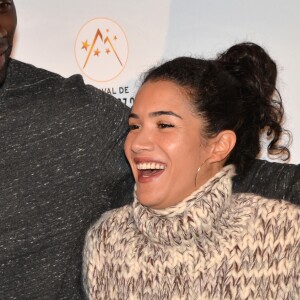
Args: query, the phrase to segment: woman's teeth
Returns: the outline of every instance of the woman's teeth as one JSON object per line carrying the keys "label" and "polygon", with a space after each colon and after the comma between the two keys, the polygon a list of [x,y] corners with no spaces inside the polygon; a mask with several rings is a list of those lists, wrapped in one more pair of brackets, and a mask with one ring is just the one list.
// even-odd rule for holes
{"label": "woman's teeth", "polygon": [[137,169],[140,170],[147,170],[151,169],[153,170],[157,169],[161,170],[165,169],[165,165],[159,163],[151,162],[148,162],[144,163],[138,163],[137,165]]}

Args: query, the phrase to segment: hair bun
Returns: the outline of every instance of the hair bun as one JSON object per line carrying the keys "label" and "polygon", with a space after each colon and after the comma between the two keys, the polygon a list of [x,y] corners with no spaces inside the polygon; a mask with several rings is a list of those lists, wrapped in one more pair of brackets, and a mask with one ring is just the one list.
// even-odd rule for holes
{"label": "hair bun", "polygon": [[275,63],[266,52],[265,50],[256,44],[247,42],[249,43],[243,43],[237,44],[231,47],[226,51],[218,55],[217,59],[223,66],[226,70],[228,72],[244,85],[244,84],[257,90],[262,97],[271,98],[276,89],[277,68]]}

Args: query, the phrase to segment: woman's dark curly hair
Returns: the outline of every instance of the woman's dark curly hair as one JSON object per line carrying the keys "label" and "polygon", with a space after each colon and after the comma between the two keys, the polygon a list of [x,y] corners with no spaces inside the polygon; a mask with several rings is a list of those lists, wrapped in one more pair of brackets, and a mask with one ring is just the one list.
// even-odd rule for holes
{"label": "woman's dark curly hair", "polygon": [[268,154],[279,156],[285,160],[289,159],[290,153],[288,148],[280,144],[281,135],[286,134],[290,138],[290,133],[281,127],[284,111],[280,95],[276,88],[277,68],[275,63],[261,47],[253,43],[241,43],[233,46],[213,60],[207,60],[189,57],[180,57],[149,70],[144,77],[143,84],[149,81],[166,80],[172,81],[185,89],[197,114],[204,118],[206,126],[205,137],[212,137],[224,130],[231,130],[235,132],[237,139],[236,145],[227,159],[226,164],[235,164],[238,173],[245,172],[257,156],[261,149],[260,140],[261,134],[266,133],[269,141]]}

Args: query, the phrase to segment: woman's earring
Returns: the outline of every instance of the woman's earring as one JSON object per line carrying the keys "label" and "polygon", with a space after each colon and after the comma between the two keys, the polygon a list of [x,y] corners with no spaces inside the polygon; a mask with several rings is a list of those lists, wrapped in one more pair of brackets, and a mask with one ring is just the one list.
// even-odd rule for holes
{"label": "woman's earring", "polygon": [[195,178],[195,187],[197,187],[197,178],[198,174],[201,169],[201,166],[199,166],[199,168],[197,170]]}
{"label": "woman's earring", "polygon": [[195,178],[195,187],[197,187],[197,180],[198,174],[201,169],[206,163],[210,157],[206,158],[206,160],[201,164],[202,165],[198,167]]}

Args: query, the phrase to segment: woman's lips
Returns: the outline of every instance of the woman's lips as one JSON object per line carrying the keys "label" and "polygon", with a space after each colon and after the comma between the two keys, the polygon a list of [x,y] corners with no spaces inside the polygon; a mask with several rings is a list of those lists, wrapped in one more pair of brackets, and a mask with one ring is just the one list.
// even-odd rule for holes
{"label": "woman's lips", "polygon": [[147,183],[152,181],[161,175],[164,171],[165,170],[156,170],[154,171],[138,171],[138,182],[141,183]]}
{"label": "woman's lips", "polygon": [[166,169],[145,169],[143,170],[138,170],[138,182],[141,183],[147,183],[152,181],[158,178],[165,170]]}
{"label": "woman's lips", "polygon": [[146,183],[158,178],[165,170],[167,165],[159,161],[156,161],[150,158],[136,158],[135,161],[138,174],[138,182],[142,183]]}

